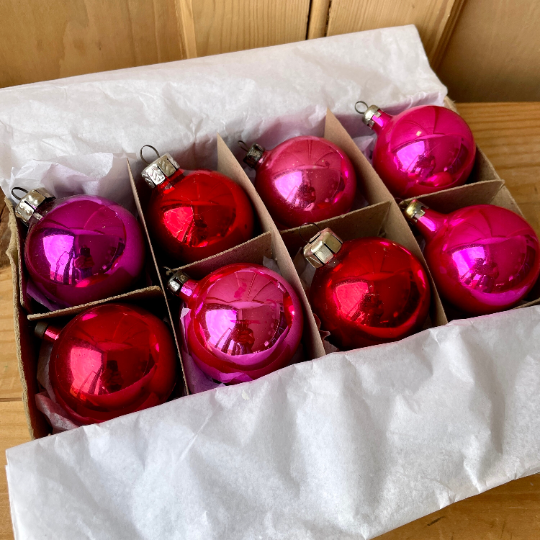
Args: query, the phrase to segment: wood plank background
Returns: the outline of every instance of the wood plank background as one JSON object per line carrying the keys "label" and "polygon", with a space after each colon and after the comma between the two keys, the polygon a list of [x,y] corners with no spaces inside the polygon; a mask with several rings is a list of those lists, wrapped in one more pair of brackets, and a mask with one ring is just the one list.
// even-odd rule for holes
{"label": "wood plank background", "polygon": [[432,66],[449,89],[449,95],[456,101],[529,101],[540,100],[540,2],[535,0],[354,0],[117,0],[113,2],[105,0],[3,0],[0,5],[0,87],[89,73],[176,60],[389,26],[416,24]]}

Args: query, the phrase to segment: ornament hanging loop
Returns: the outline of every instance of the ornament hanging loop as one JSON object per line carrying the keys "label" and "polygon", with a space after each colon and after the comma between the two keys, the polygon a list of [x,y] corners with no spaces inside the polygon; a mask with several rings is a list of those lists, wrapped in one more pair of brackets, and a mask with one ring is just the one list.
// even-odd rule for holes
{"label": "ornament hanging loop", "polygon": [[12,197],[18,201],[20,201],[23,199],[14,193],[16,192],[14,191],[21,191],[24,195],[28,194],[28,190],[25,189],[21,187],[14,187],[13,189],[12,187],[11,193]]}
{"label": "ornament hanging loop", "polygon": [[239,140],[238,143],[241,149],[247,152],[249,151],[249,147],[247,145],[243,140]]}
{"label": "ornament hanging loop", "polygon": [[140,150],[140,156],[141,160],[145,162],[148,165],[152,164],[144,158],[143,153],[143,149],[147,147],[148,148],[152,149],[156,154],[157,158],[161,157],[160,156],[160,153],[158,152],[156,148],[150,145],[144,145]]}
{"label": "ornament hanging loop", "polygon": [[[368,104],[365,102],[360,100],[356,102],[354,106],[356,112],[361,115],[364,115],[369,108]],[[359,104],[361,104],[365,106],[365,109],[363,110],[359,110],[358,107]]]}
{"label": "ornament hanging loop", "polygon": [[303,231],[304,227],[315,226],[318,230],[318,232],[321,232],[322,230],[318,224],[314,222],[309,222],[311,223],[306,223],[301,226],[297,231],[298,235],[299,235],[303,242],[309,242],[311,239],[306,240],[303,235]]}

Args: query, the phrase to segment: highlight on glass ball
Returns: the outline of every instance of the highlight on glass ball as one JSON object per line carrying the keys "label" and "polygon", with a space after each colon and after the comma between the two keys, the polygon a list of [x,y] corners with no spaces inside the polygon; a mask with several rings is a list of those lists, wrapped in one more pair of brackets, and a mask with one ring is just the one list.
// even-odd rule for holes
{"label": "highlight on glass ball", "polygon": [[53,342],[49,365],[50,383],[57,401],[66,411],[71,418],[81,424],[98,423],[163,403],[171,396],[176,383],[177,361],[174,343],[170,330],[158,317],[139,307],[125,304],[104,304],[87,310],[78,315],[60,330],[41,321],[36,327],[36,334],[46,340]]}
{"label": "highlight on glass ball", "polygon": [[[214,255],[249,240],[253,236],[254,222],[253,210],[248,197],[241,186],[221,173],[208,170],[189,171],[181,168],[168,152],[162,156],[152,147],[159,157],[143,170],[142,175],[152,190],[150,199],[146,212],[148,226],[152,236],[167,255],[176,263],[185,264],[197,261]],[[141,159],[145,161],[141,150]]]}
{"label": "highlight on glass ball", "polygon": [[444,107],[429,105],[413,107],[393,117],[376,106],[359,102],[367,107],[361,114],[363,122],[378,134],[372,158],[372,165],[395,198],[409,198],[458,186],[464,184],[470,175],[475,161],[476,147],[472,133],[466,122],[456,113]]}
{"label": "highlight on glass ball", "polygon": [[215,270],[200,281],[195,281],[182,272],[177,272],[168,283],[169,290],[184,301],[189,311],[183,320],[189,354],[201,370],[212,379],[227,384],[233,384],[253,380],[288,365],[298,349],[303,329],[303,313],[299,298],[291,286],[277,273],[261,265],[242,263],[236,263]]}
{"label": "highlight on glass ball", "polygon": [[[141,228],[135,217],[123,207],[105,198],[87,195],[76,195],[57,199],[43,188],[28,191],[16,187],[11,193],[19,200],[14,213],[28,228],[24,245],[24,263],[33,283],[44,296],[60,307],[74,306],[102,299],[127,291],[141,275],[144,263],[145,249]],[[18,189],[25,194],[20,198],[15,195]]]}
{"label": "highlight on glass ball", "polygon": [[257,143],[248,149],[243,162],[256,170],[255,187],[273,219],[280,229],[297,227],[307,223],[320,221],[346,213],[351,210],[356,192],[357,184],[354,168],[346,154],[338,147],[326,139],[312,136],[299,136],[284,141],[272,150],[266,150]]}
{"label": "highlight on glass ball", "polygon": [[418,259],[402,246],[387,239],[375,237],[360,238],[343,242],[331,229],[325,228],[312,237],[304,248],[304,257],[316,270],[309,291],[309,299],[314,312],[319,317],[323,329],[330,332],[332,340],[340,349],[352,349],[399,340],[421,330],[427,317],[431,298],[430,284],[426,271]]}
{"label": "highlight on glass ball", "polygon": [[488,204],[468,206],[447,214],[440,214],[419,201],[413,200],[404,210],[405,216],[416,228],[426,241],[424,255],[440,294],[449,303],[466,314],[479,315],[500,311],[514,306],[524,299],[537,281],[540,270],[539,240],[533,229],[522,217],[507,209]]}

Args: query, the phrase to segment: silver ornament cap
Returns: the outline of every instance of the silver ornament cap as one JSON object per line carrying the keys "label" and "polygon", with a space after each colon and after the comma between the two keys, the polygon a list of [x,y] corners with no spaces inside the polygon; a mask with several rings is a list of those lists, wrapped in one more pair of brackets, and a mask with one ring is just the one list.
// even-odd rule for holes
{"label": "silver ornament cap", "polygon": [[265,148],[255,142],[248,150],[246,155],[243,160],[248,166],[252,168],[256,168],[263,155],[265,151]]}
{"label": "silver ornament cap", "polygon": [[142,154],[142,150],[146,147],[151,148],[156,154],[159,157],[142,170],[142,176],[150,187],[153,188],[161,184],[166,180],[174,175],[180,168],[178,164],[168,152],[162,155],[153,147],[149,145],[146,145],[141,148],[140,155],[141,159],[147,163]]}
{"label": "silver ornament cap", "polygon": [[312,237],[303,249],[304,258],[315,268],[319,268],[331,261],[340,250],[343,242],[330,228],[325,228]]}
{"label": "silver ornament cap", "polygon": [[[39,220],[42,219],[42,215],[38,211],[39,206],[48,201],[55,199],[55,197],[49,193],[45,188],[38,188],[37,189],[28,191],[25,194],[19,201],[15,208],[15,214],[21,221],[27,225],[32,217],[34,217]],[[13,193],[17,189],[24,191],[22,188],[14,188],[12,192],[13,196],[17,198]]]}

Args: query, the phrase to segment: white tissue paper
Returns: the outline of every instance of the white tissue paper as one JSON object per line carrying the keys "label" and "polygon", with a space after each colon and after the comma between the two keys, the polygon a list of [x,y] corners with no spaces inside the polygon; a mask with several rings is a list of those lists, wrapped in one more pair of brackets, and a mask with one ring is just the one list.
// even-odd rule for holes
{"label": "white tissue paper", "polygon": [[[400,342],[325,357],[288,367],[254,382],[218,388],[97,425],[78,428],[8,450],[7,474],[15,538],[164,539],[368,539],[461,499],[540,469],[540,307],[532,307],[432,328]],[[358,98],[393,111],[421,103],[441,104],[447,90],[431,71],[415,27],[410,26],[372,31],[167,64],[90,75],[0,90],[0,176],[5,193],[21,178],[29,188],[46,176],[55,187],[55,174],[69,181],[65,189],[93,190],[118,201],[126,177],[115,165],[115,154],[133,155],[146,143],[172,153],[185,168],[215,167],[217,131],[240,158],[236,140],[257,141],[269,148],[289,137],[303,133],[321,135],[328,106],[356,138],[369,134],[353,107]]]}
{"label": "white tissue paper", "polygon": [[367,348],[360,352],[336,353],[317,360],[293,365],[255,381],[184,397],[159,407],[38,440],[7,451],[7,472],[16,538],[96,539],[220,539],[369,539],[451,503],[513,479],[540,471],[540,307],[533,307],[455,322],[422,332],[397,343]]}

